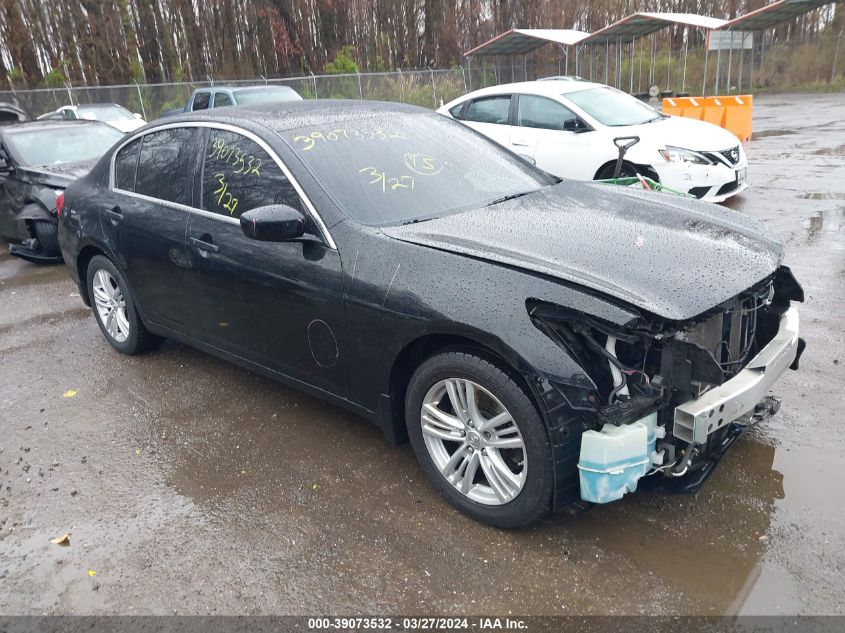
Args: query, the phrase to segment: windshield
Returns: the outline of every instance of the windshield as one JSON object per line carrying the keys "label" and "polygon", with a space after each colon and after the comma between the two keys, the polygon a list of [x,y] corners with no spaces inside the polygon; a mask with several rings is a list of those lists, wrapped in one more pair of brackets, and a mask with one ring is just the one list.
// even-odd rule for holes
{"label": "windshield", "polygon": [[569,100],[601,123],[608,126],[621,126],[636,125],[646,123],[663,118],[663,115],[641,101],[627,94],[610,87],[600,87],[564,94],[564,98]]}
{"label": "windshield", "polygon": [[253,105],[267,103],[302,100],[299,94],[290,88],[285,87],[277,88],[260,88],[252,90],[240,90],[235,93],[237,101],[239,105]]}
{"label": "windshield", "polygon": [[285,131],[281,134],[349,215],[365,225],[391,225],[434,218],[485,205],[504,197],[533,191],[554,183],[552,179],[461,124],[436,114],[394,114],[389,117],[371,117],[323,126],[316,122],[313,127]]}
{"label": "windshield", "polygon": [[29,131],[24,129],[9,132],[7,137],[23,165],[42,166],[93,160],[99,158],[118,141],[124,138],[124,134],[110,126],[95,124],[64,125]]}
{"label": "windshield", "polygon": [[134,115],[124,108],[116,105],[105,105],[101,106],[78,106],[79,118],[89,120],[95,120],[107,122],[110,121],[129,120],[134,119]]}

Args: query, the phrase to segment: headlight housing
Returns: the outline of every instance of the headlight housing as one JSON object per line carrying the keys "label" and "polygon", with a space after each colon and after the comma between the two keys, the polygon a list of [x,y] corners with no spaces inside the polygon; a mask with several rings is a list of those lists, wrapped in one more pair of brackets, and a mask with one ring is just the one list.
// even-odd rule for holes
{"label": "headlight housing", "polygon": [[666,162],[676,164],[683,164],[712,165],[712,161],[702,154],[694,151],[678,147],[668,146],[664,149],[658,150]]}

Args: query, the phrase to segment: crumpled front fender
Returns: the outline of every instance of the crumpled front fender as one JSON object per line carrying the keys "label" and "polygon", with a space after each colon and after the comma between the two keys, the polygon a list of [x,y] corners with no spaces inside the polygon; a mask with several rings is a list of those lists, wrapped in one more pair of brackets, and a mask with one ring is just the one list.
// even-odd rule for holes
{"label": "crumpled front fender", "polygon": [[[43,193],[39,193],[37,202],[28,204],[15,216],[17,220],[39,220],[56,221],[56,216],[55,212],[56,206],[55,195],[49,191]],[[52,200],[49,199],[52,195]]]}

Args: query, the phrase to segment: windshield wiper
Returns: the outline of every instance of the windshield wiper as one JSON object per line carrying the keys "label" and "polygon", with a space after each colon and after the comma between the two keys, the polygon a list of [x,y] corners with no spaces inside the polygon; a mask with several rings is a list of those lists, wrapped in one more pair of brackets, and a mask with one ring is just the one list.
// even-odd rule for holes
{"label": "windshield wiper", "polygon": [[527,195],[534,192],[536,190],[526,191],[507,195],[494,200],[486,205],[486,207],[492,206],[514,199]]}
{"label": "windshield wiper", "polygon": [[417,218],[407,221],[406,221],[401,224],[402,226],[414,224],[428,221],[438,219],[438,216],[432,216],[434,217],[421,218]]}

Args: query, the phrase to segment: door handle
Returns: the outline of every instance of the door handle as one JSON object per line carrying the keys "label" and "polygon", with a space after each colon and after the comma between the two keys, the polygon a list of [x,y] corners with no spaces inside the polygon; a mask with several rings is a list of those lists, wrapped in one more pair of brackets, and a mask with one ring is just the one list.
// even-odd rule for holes
{"label": "door handle", "polygon": [[512,141],[512,145],[516,146],[525,147],[530,146],[530,142],[526,140],[518,139],[520,140],[514,140]]}
{"label": "door handle", "polygon": [[197,238],[189,238],[189,242],[199,250],[208,252],[215,253],[219,252],[219,247],[212,243]]}
{"label": "door handle", "polygon": [[115,224],[121,222],[124,218],[120,206],[114,206],[112,209],[104,211],[105,215]]}

